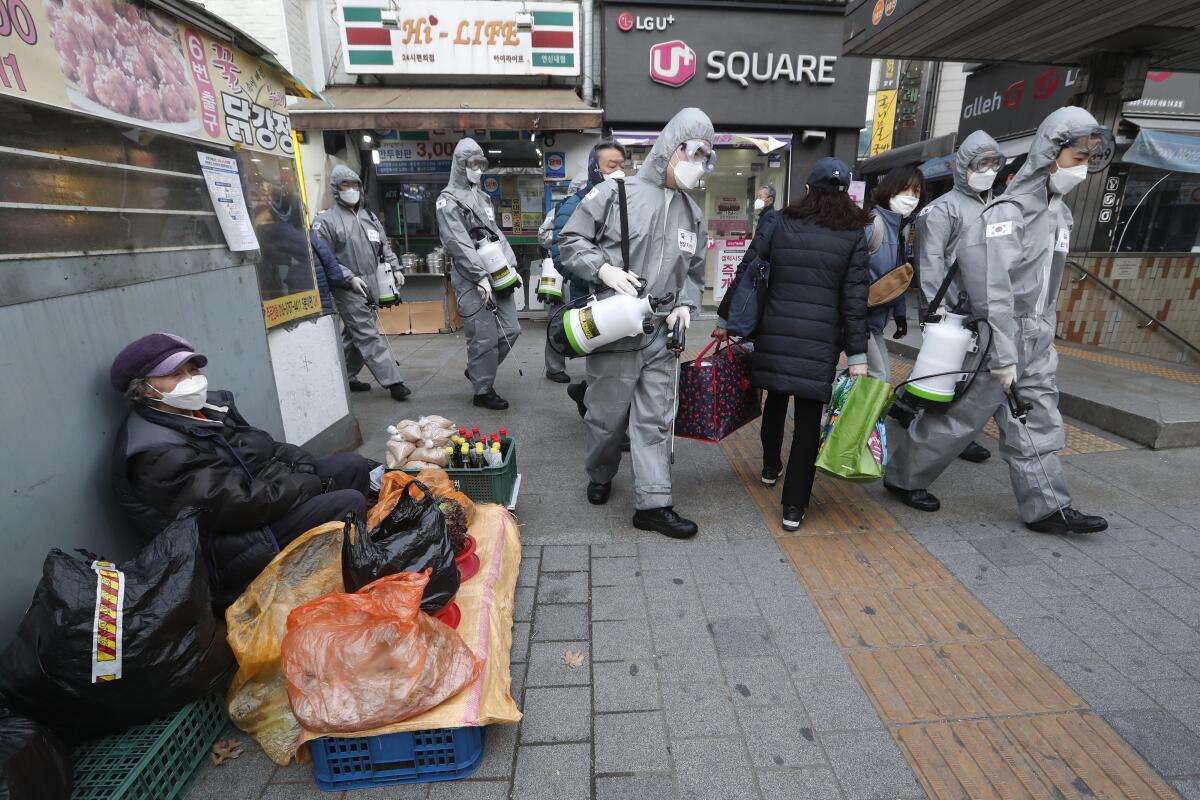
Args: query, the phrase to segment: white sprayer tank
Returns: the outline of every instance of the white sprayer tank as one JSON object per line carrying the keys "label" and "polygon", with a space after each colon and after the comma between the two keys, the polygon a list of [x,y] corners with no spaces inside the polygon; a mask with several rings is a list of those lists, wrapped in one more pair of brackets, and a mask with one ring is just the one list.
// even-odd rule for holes
{"label": "white sprayer tank", "polygon": [[580,309],[569,309],[564,314],[564,326],[569,345],[579,355],[586,355],[614,341],[643,333],[644,320],[653,314],[649,298],[640,298],[622,294],[615,294],[604,299],[592,303]]}
{"label": "white sprayer tank", "polygon": [[923,342],[905,391],[923,399],[939,403],[951,403],[955,397],[955,386],[962,377],[961,370],[968,353],[975,349],[975,335],[963,327],[964,316],[945,312],[941,321],[924,325]]}
{"label": "white sprayer tank", "polygon": [[477,250],[490,276],[491,283],[495,291],[503,291],[514,287],[519,280],[519,276],[509,263],[508,259],[501,244],[498,240],[486,239],[478,243]]}
{"label": "white sprayer tank", "polygon": [[563,281],[563,276],[556,270],[552,258],[548,257],[542,260],[540,277],[537,287],[537,295],[553,298],[562,298]]}
{"label": "white sprayer tank", "polygon": [[382,261],[378,263],[376,277],[379,293],[378,303],[383,306],[391,305],[398,300],[398,291],[393,270],[389,263]]}

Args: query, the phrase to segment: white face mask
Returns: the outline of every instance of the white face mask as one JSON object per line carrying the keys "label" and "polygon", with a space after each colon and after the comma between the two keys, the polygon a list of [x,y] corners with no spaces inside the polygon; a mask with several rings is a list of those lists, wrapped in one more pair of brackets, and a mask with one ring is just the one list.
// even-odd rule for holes
{"label": "white face mask", "polygon": [[356,206],[361,198],[360,190],[356,189],[341,189],[339,192],[339,199],[344,203],[350,206]]}
{"label": "white face mask", "polygon": [[154,392],[158,394],[161,401],[170,406],[177,408],[194,411],[206,407],[207,403],[208,382],[204,375],[198,374],[181,380],[173,389],[167,392],[162,392],[147,382],[147,386]]}
{"label": "white face mask", "polygon": [[910,215],[916,208],[919,203],[919,199],[911,195],[896,195],[889,201],[889,206],[892,211],[906,217]]}
{"label": "white face mask", "polygon": [[604,176],[606,180],[616,180],[625,179],[626,175],[622,169],[618,169],[611,172]]}
{"label": "white face mask", "polygon": [[481,178],[482,171],[477,169],[467,168],[466,171],[466,177],[469,183],[474,184],[478,184]]}
{"label": "white face mask", "polygon": [[685,160],[680,160],[675,165],[673,169],[675,180],[679,188],[684,189],[694,189],[699,183],[704,171],[704,165]]}
{"label": "white face mask", "polygon": [[983,192],[992,188],[998,174],[998,170],[987,170],[983,171],[974,172],[967,177],[967,182],[970,188],[977,192]]}
{"label": "white face mask", "polygon": [[754,202],[753,207],[755,211],[762,211],[765,207],[765,201],[761,198],[756,198]]}
{"label": "white face mask", "polygon": [[1052,193],[1063,195],[1074,189],[1088,177],[1087,164],[1082,164],[1077,166],[1064,168],[1060,166],[1057,171],[1051,174],[1049,178],[1049,186]]}

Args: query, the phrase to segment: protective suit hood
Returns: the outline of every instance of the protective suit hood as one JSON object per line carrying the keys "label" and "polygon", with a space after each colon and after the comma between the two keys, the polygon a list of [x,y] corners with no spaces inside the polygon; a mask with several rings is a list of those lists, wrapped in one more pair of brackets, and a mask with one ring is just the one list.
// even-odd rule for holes
{"label": "protective suit hood", "polygon": [[1000,147],[996,140],[984,131],[980,130],[972,133],[965,138],[956,152],[954,172],[954,182],[957,190],[978,197],[980,193],[971,188],[967,182],[967,171],[970,166],[979,156],[990,153],[1001,155]]}
{"label": "protective suit hood", "polygon": [[448,183],[448,187],[469,190],[473,188],[467,178],[466,172],[467,168],[467,162],[474,157],[483,157],[484,153],[479,144],[473,139],[469,137],[465,137],[456,144],[453,154],[450,174]]}
{"label": "protective suit hood", "polygon": [[1005,192],[1005,197],[1013,198],[1036,193],[1043,202],[1052,163],[1056,160],[1070,133],[1083,129],[1100,127],[1091,113],[1079,107],[1064,107],[1053,112],[1042,122],[1033,138],[1027,160],[1017,173],[1012,183]]}
{"label": "protective suit hood", "polygon": [[573,177],[569,185],[569,193],[573,194],[577,192],[585,186],[589,184],[591,172],[591,166],[589,163],[589,168],[587,172],[580,173]]}
{"label": "protective suit hood", "polygon": [[[330,173],[329,184],[335,201],[339,196],[339,192],[338,187],[341,182],[347,180],[352,180],[362,185],[360,176],[349,167],[341,164],[337,164]],[[359,205],[361,206],[362,202],[362,198],[360,197]]]}
{"label": "protective suit hood", "polygon": [[685,142],[692,139],[700,139],[712,143],[714,136],[713,123],[703,111],[694,107],[688,107],[680,110],[666,125],[653,146],[644,163],[639,169],[635,179],[653,184],[661,188],[666,187],[666,173],[667,167],[676,149]]}

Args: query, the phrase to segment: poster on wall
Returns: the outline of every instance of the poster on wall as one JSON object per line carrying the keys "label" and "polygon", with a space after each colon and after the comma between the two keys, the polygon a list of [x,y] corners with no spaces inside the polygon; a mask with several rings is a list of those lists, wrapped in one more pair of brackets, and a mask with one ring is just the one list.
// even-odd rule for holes
{"label": "poster on wall", "polygon": [[259,250],[259,245],[247,207],[235,159],[199,151],[198,157],[215,213],[230,250],[236,252]]}
{"label": "poster on wall", "polygon": [[0,5],[0,29],[9,28],[2,41],[11,50],[0,62],[0,94],[91,115],[111,121],[230,146],[237,145],[265,152],[292,155],[293,147],[282,79],[276,71],[264,63],[165,14],[130,0],[24,0]]}
{"label": "poster on wall", "polygon": [[749,240],[743,239],[723,239],[716,242],[717,257],[714,278],[712,283],[714,301],[719,303],[724,297],[732,283],[738,266],[747,252]]}
{"label": "poster on wall", "polygon": [[343,69],[351,74],[531,75],[579,75],[579,4],[562,2],[511,2],[496,0],[338,0],[338,16],[342,29]]}

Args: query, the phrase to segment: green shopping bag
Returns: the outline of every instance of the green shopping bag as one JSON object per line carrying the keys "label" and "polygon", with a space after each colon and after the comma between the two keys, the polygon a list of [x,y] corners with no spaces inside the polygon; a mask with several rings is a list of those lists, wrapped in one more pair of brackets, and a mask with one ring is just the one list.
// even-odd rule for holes
{"label": "green shopping bag", "polygon": [[852,378],[844,376],[836,384],[822,424],[822,439],[815,466],[821,471],[834,477],[857,482],[872,482],[882,478],[887,461],[886,429],[882,420],[892,400],[892,387],[886,382],[867,377]]}

